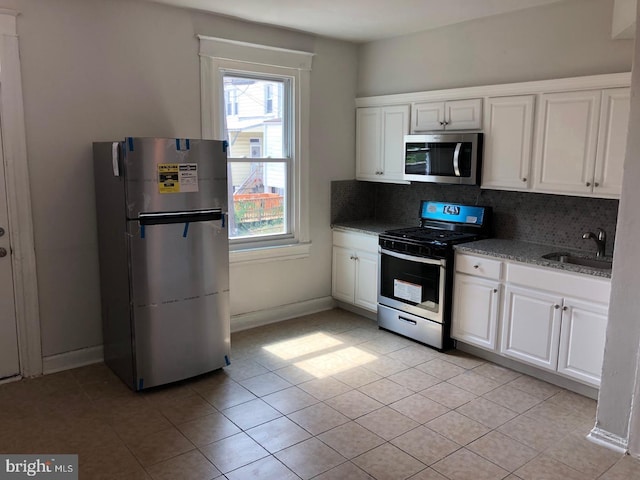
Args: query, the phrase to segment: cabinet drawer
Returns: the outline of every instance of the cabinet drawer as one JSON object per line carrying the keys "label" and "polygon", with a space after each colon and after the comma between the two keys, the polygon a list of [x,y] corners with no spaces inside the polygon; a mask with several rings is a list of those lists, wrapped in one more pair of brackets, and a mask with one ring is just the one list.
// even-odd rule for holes
{"label": "cabinet drawer", "polygon": [[333,230],[333,245],[355,250],[366,251],[372,253],[377,253],[378,249],[378,235],[353,232],[349,232],[337,230]]}
{"label": "cabinet drawer", "polygon": [[490,259],[485,257],[465,254],[456,254],[455,263],[456,271],[462,273],[498,280],[501,278],[502,267],[502,263],[500,260]]}
{"label": "cabinet drawer", "polygon": [[611,287],[610,279],[553,270],[546,268],[540,268],[509,262],[506,274],[507,282],[541,290],[551,291],[561,295],[584,299],[608,305]]}

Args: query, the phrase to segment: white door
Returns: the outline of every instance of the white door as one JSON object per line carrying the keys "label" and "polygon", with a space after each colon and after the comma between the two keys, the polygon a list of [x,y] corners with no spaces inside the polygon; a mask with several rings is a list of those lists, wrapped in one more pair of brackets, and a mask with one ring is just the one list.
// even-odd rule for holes
{"label": "white door", "polygon": [[623,165],[625,157],[630,108],[630,88],[618,88],[603,90],[602,100],[594,182],[594,193],[598,195],[619,197],[622,185]]}
{"label": "white door", "polygon": [[445,102],[428,102],[430,103],[413,104],[411,115],[412,119],[412,132],[419,132],[439,130],[443,130],[445,127]]}
{"label": "white door", "polygon": [[368,108],[358,108],[356,112],[356,178],[362,180],[378,180],[379,176],[383,173],[381,145],[381,110],[378,106]]}
{"label": "white door", "polygon": [[494,351],[496,347],[500,285],[497,281],[483,279],[459,273],[455,273],[455,279],[453,316],[451,326],[451,336],[456,339]]}
{"label": "white door", "polygon": [[486,99],[484,127],[485,139],[482,176],[482,186],[486,188],[506,188],[512,190],[527,190],[531,182],[530,171],[533,135],[533,124],[535,95],[496,97]]}
{"label": "white door", "polygon": [[403,182],[404,170],[404,135],[408,134],[409,128],[409,117],[410,109],[409,105],[401,105],[399,106],[391,106],[383,108],[381,117],[382,127],[382,148],[383,180]]}
{"label": "white door", "polygon": [[2,156],[2,145],[0,141],[0,230],[0,266],[0,379],[20,374],[14,295],[11,255],[8,227],[8,216],[4,164]]}
{"label": "white door", "polygon": [[445,107],[445,128],[449,130],[481,129],[481,125],[482,99],[470,99],[468,100],[462,100],[446,102]]}
{"label": "white door", "polygon": [[356,279],[355,274],[355,257],[353,251],[339,246],[333,246],[332,281],[332,296],[338,300],[350,303],[354,303],[354,292]]}
{"label": "white door", "polygon": [[597,387],[599,387],[605,346],[606,332],[608,317],[608,308],[604,305],[573,299],[565,299],[563,308],[558,367],[559,372]]}
{"label": "white door", "polygon": [[377,311],[377,291],[378,263],[378,255],[360,251],[356,253],[356,272],[355,295],[354,300],[355,304],[371,311]]}
{"label": "white door", "polygon": [[562,193],[592,193],[601,95],[600,91],[569,92],[544,94],[540,96],[535,159],[536,171],[534,186],[535,190]]}
{"label": "white door", "polygon": [[539,367],[555,371],[557,366],[560,329],[561,325],[561,312],[562,298],[554,295],[529,289],[506,285],[500,351],[504,355],[532,364]]}

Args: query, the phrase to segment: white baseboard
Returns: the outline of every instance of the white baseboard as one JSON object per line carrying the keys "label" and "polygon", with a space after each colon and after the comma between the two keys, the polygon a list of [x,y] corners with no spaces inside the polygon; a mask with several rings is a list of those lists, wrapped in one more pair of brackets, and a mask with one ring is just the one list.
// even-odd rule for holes
{"label": "white baseboard", "polygon": [[596,388],[562,376],[556,373],[538,368],[503,356],[459,341],[456,341],[456,349],[476,356],[492,362],[496,364],[513,370],[539,379],[595,400],[598,400],[598,389]]}
{"label": "white baseboard", "polygon": [[627,453],[628,449],[628,441],[625,439],[595,426],[587,436],[587,439],[593,443],[603,446],[619,453]]}
{"label": "white baseboard", "polygon": [[[335,302],[332,297],[324,297],[249,313],[232,316],[231,321],[231,331],[235,332],[273,323],[334,308]],[[43,358],[43,374],[49,374],[101,362],[103,361],[103,347],[101,345],[77,350],[49,356]]]}
{"label": "white baseboard", "polygon": [[103,361],[103,347],[100,345],[54,355],[43,357],[43,374],[49,374],[101,362]]}
{"label": "white baseboard", "polygon": [[276,307],[259,311],[231,316],[231,332],[236,332],[281,321],[334,308],[336,304],[332,297],[328,296],[319,298]]}

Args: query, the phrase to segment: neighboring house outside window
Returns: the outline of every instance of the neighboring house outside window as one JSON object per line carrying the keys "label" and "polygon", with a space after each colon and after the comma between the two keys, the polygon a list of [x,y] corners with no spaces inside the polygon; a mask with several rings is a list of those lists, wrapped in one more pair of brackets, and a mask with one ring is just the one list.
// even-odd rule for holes
{"label": "neighboring house outside window", "polygon": [[229,165],[229,234],[232,252],[261,249],[265,247],[283,247],[277,254],[272,248],[263,251],[265,255],[287,256],[287,248],[293,255],[308,254],[308,220],[307,177],[309,78],[311,54],[200,36],[203,138],[223,138],[229,141],[228,157]]}

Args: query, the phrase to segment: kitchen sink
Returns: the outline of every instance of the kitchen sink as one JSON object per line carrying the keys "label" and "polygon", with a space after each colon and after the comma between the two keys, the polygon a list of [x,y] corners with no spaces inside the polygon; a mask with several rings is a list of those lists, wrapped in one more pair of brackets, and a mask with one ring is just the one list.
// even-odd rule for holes
{"label": "kitchen sink", "polygon": [[555,252],[541,256],[545,259],[559,262],[599,269],[608,270],[612,270],[612,261],[603,259],[581,257],[564,252]]}

